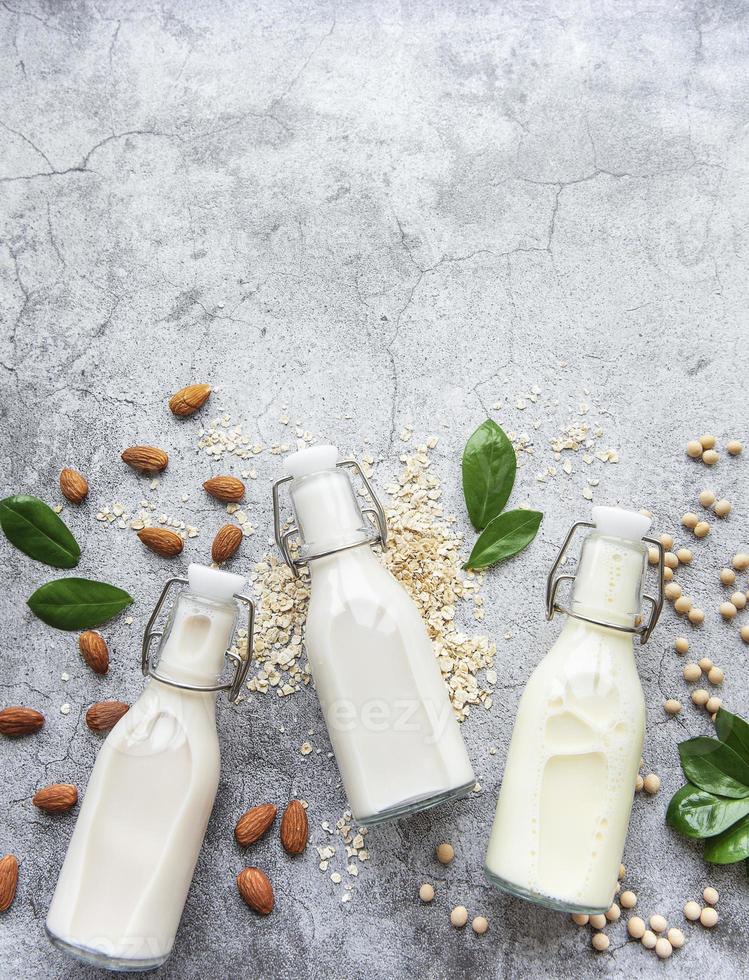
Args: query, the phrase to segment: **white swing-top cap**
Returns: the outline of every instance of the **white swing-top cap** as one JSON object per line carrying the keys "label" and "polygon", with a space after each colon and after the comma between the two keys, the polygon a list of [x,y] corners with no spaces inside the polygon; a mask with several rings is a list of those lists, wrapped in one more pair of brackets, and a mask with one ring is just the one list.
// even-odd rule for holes
{"label": "white swing-top cap", "polygon": [[651,527],[651,519],[641,513],[611,506],[594,506],[592,510],[592,517],[598,531],[604,534],[639,542]]}
{"label": "white swing-top cap", "polygon": [[334,469],[338,463],[339,455],[338,447],[331,445],[317,445],[293,453],[284,458],[284,469],[287,475],[295,479],[318,471]]}
{"label": "white swing-top cap", "polygon": [[241,591],[247,583],[244,576],[212,568],[196,563],[191,563],[188,568],[189,591],[200,596],[220,602],[229,602],[235,594]]}

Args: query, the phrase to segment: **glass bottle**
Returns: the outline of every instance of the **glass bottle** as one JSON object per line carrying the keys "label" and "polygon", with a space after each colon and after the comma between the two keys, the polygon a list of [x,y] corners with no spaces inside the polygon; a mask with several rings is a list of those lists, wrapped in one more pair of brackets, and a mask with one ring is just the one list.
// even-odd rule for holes
{"label": "glass bottle", "polygon": [[[645,537],[651,521],[641,514],[611,507],[594,507],[592,523],[574,524],[550,573],[547,589],[547,618],[559,610],[568,616],[560,636],[530,677],[520,701],[485,862],[485,875],[495,887],[546,906],[576,913],[602,913],[612,905],[641,756],[645,722],[644,698],[634,659],[633,637],[646,643],[659,616],[663,600],[663,549],[660,542]],[[642,626],[641,605],[647,551],[644,540],[659,549],[661,580],[658,600],[644,596],[653,605],[648,623]],[[577,527],[593,528],[583,546],[576,574],[554,577]],[[568,610],[555,601],[560,581],[575,581],[572,602]]]}
{"label": "glass bottle", "polygon": [[[402,816],[469,793],[476,781],[426,628],[415,603],[373,553],[371,545],[386,542],[387,531],[384,512],[363,472],[354,461],[339,462],[335,446],[316,446],[293,454],[285,459],[286,478],[274,485],[276,537],[285,559],[297,576],[302,566],[309,567],[311,595],[305,633],[305,643],[315,683],[348,800],[358,823],[367,825]],[[279,488],[287,483],[297,525],[283,533],[280,513]],[[373,506],[361,509],[349,472],[352,468],[363,481]],[[296,535],[302,540],[297,557],[290,543]]]}
{"label": "glass bottle", "polygon": [[[164,963],[171,951],[219,783],[220,756],[215,714],[217,691],[228,690],[230,700],[236,700],[249,666],[254,615],[252,600],[238,593],[245,583],[245,578],[191,563],[187,579],[171,579],[165,587],[144,635],[142,668],[149,679],[141,696],[110,732],[99,751],[46,920],[46,932],[53,945],[83,961],[118,972],[150,970]],[[247,659],[227,652],[235,632],[239,600],[249,608]],[[173,585],[188,586],[176,600],[163,633],[153,627]],[[227,655],[237,663],[232,684],[218,682]],[[161,636],[157,667],[151,659],[151,640]]]}

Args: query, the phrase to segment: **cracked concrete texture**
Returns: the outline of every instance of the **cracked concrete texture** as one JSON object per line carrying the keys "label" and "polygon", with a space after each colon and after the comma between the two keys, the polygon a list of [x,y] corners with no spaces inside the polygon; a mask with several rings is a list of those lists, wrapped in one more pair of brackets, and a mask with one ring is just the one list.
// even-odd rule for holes
{"label": "cracked concrete texture", "polygon": [[[594,955],[587,935],[565,919],[493,893],[482,882],[481,863],[517,701],[526,677],[559,629],[542,621],[543,578],[568,525],[588,512],[582,489],[595,478],[594,500],[651,508],[659,529],[673,529],[703,484],[713,485],[736,504],[732,518],[716,526],[684,578],[708,617],[692,646],[726,668],[725,702],[747,715],[746,653],[733,629],[718,622],[714,570],[746,542],[747,461],[725,459],[710,473],[682,457],[685,440],[703,431],[747,439],[744,377],[747,297],[749,9],[745,3],[442,2],[114,2],[3,0],[0,4],[0,337],[2,493],[28,491],[54,502],[60,466],[77,465],[91,479],[91,503],[64,512],[84,551],[79,573],[116,581],[136,596],[132,627],[120,618],[105,629],[114,659],[103,680],[82,669],[73,638],[46,628],[25,610],[24,599],[53,573],[0,543],[10,573],[2,599],[3,703],[29,703],[48,715],[41,736],[2,744],[0,849],[22,859],[18,899],[0,923],[0,958],[9,977],[95,976],[48,948],[41,927],[73,821],[34,812],[29,799],[39,784],[59,780],[85,785],[98,744],[81,719],[86,706],[101,697],[137,698],[139,636],[163,578],[204,557],[223,514],[197,489],[208,474],[227,469],[194,452],[199,420],[176,424],[165,410],[164,396],[191,380],[208,380],[219,388],[203,418],[223,407],[262,443],[294,441],[278,420],[284,407],[320,438],[378,458],[377,485],[397,471],[403,424],[415,425],[414,442],[439,434],[434,464],[459,525],[472,540],[460,497],[458,462],[464,439],[487,412],[532,439],[535,455],[520,471],[514,498],[545,510],[541,535],[524,556],[488,573],[486,631],[497,639],[500,686],[491,712],[474,711],[463,728],[483,791],[468,801],[370,832],[371,854],[347,906],[311,854],[289,863],[271,838],[243,856],[230,838],[235,816],[253,802],[308,798],[315,844],[346,806],[314,695],[250,697],[238,711],[220,705],[223,769],[219,795],[167,976],[426,977],[649,976],[668,968],[687,976],[740,974],[749,937],[747,887],[743,868],[713,868],[662,825],[666,801],[681,781],[675,744],[710,727],[690,704],[676,720],[663,717],[663,697],[689,698],[670,644],[682,627],[667,610],[651,644],[637,653],[649,711],[645,761],[664,781],[656,799],[636,799],[625,860],[642,915],[660,911],[682,927],[681,905],[710,882],[722,893],[718,929],[687,928],[687,946],[665,966],[613,926],[611,952]],[[118,499],[130,507],[151,493],[162,508],[202,528],[181,559],[166,565],[126,533],[93,522],[94,509]],[[584,465],[576,454],[572,476],[535,480],[554,460],[548,441],[575,418],[602,426],[599,448],[616,447],[620,463]],[[259,456],[247,506],[259,531],[244,547],[243,568],[268,549],[270,490],[280,459]],[[267,867],[277,889],[277,911],[258,921],[238,901],[232,879],[245,861]],[[155,494],[119,464],[120,449],[137,441],[165,445],[172,463]],[[457,903],[490,917],[490,932],[482,938],[450,929],[446,912]],[[454,841],[458,858],[448,870],[434,864],[433,845],[442,838]],[[415,895],[423,879],[437,885],[435,906],[420,907]],[[311,729],[321,754],[302,759],[297,748]],[[539,403],[515,407],[535,384]]]}

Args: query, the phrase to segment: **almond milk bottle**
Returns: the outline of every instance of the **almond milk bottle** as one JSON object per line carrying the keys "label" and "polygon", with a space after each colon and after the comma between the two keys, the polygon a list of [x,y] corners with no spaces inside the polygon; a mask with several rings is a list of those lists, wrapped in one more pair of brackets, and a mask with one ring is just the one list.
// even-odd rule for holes
{"label": "almond milk bottle", "polygon": [[[191,564],[186,579],[169,580],[146,629],[143,645],[143,671],[149,678],[143,694],[110,732],[97,757],[46,920],[46,931],[53,944],[81,960],[113,971],[150,970],[162,964],[170,954],[218,787],[220,758],[214,710],[218,691],[226,689],[235,701],[249,666],[254,608],[250,599],[237,594],[245,582],[244,577]],[[220,684],[219,679],[237,624],[237,600],[249,607],[247,660],[228,654],[237,664],[232,684]],[[173,585],[187,586],[177,599],[163,633],[153,627]],[[161,636],[157,665],[151,658],[151,639]]]}
{"label": "almond milk bottle", "polygon": [[[305,633],[305,643],[316,687],[347,796],[359,824],[372,824],[412,813],[469,793],[475,784],[475,778],[424,623],[414,602],[373,553],[371,545],[386,542],[387,531],[384,512],[361,469],[354,461],[339,462],[336,446],[315,446],[285,458],[286,477],[274,486],[276,539],[288,564],[297,576],[301,567],[309,567],[311,597]],[[278,489],[287,484],[297,525],[283,532]],[[372,506],[361,509],[349,472],[352,468],[363,482]],[[298,536],[302,539],[298,554],[290,542]]]}
{"label": "almond milk bottle", "polygon": [[[645,537],[651,521],[640,514],[611,507],[594,507],[593,524],[579,523],[571,529],[550,574],[547,589],[547,619],[559,610],[568,617],[558,641],[532,674],[520,701],[485,862],[486,878],[500,889],[551,908],[580,913],[601,913],[611,907],[628,825],[644,735],[645,706],[633,654],[633,637],[645,644],[660,614],[663,600],[663,548],[659,542]],[[658,599],[644,596],[653,605],[646,625],[640,614],[646,553],[645,540],[656,546],[660,555],[660,589]],[[592,528],[584,543],[576,574],[554,577],[575,530],[580,527]],[[575,581],[570,608],[557,604],[556,596],[560,581]]]}

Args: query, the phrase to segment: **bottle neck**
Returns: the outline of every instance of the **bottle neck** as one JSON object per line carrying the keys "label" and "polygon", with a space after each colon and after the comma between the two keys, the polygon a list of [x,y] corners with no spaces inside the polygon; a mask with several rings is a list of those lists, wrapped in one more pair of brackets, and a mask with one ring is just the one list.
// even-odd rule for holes
{"label": "bottle neck", "polygon": [[594,532],[585,541],[577,570],[571,608],[574,613],[618,626],[632,628],[641,612],[642,594],[642,582],[645,565],[646,548],[642,542],[629,540]]}
{"label": "bottle neck", "polygon": [[376,532],[363,515],[349,476],[343,469],[337,468],[311,473],[293,480],[290,486],[290,495],[302,542],[301,557],[307,559],[349,546],[371,542],[376,536]]}
{"label": "bottle neck", "polygon": [[226,603],[208,599],[189,593],[183,593],[178,599],[165,631],[160,648],[157,672],[168,680],[191,685],[209,687],[216,684],[223,669],[225,652],[231,644],[236,624],[237,610],[234,603]]}

